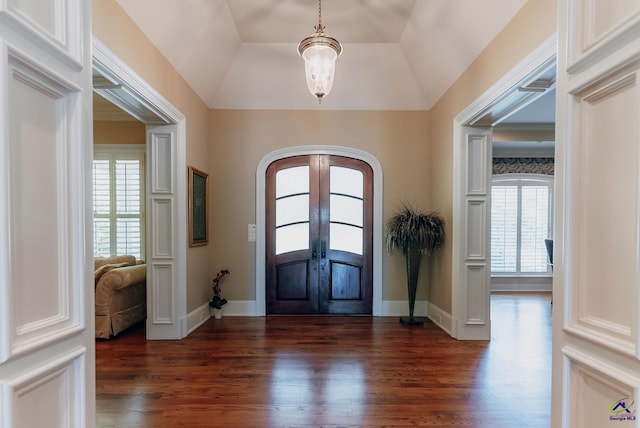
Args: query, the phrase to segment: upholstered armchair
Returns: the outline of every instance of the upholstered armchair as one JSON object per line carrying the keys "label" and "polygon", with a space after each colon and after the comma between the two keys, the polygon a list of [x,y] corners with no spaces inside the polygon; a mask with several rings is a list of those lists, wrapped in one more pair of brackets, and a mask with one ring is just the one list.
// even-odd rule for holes
{"label": "upholstered armchair", "polygon": [[127,328],[146,319],[146,263],[136,260],[134,256],[116,256],[107,258],[95,260],[95,337],[106,339],[116,335]]}

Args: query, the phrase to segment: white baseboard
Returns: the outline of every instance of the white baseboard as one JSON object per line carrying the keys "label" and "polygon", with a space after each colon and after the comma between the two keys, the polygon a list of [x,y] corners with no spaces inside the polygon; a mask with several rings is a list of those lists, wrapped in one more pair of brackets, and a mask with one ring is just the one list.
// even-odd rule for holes
{"label": "white baseboard", "polygon": [[186,318],[186,336],[187,336],[194,331],[210,318],[210,312],[208,302],[207,302],[188,314]]}
{"label": "white baseboard", "polygon": [[[426,300],[416,300],[414,308],[414,316],[421,317],[427,317],[439,327],[450,335],[452,330],[452,320],[451,315]],[[256,316],[256,301],[229,301],[224,307],[224,316],[246,316],[251,317]],[[187,335],[194,331],[210,318],[210,312],[208,302],[202,305],[187,315],[186,320],[186,327]],[[408,301],[391,301],[387,300],[382,302],[382,316],[390,317],[395,316],[408,316]]]}
{"label": "white baseboard", "polygon": [[539,292],[552,291],[552,277],[491,277],[491,291],[501,291],[524,292]]}
{"label": "white baseboard", "polygon": [[[416,300],[414,308],[414,316],[427,318],[448,334],[453,337],[452,332],[453,320],[451,314],[441,309],[437,306],[428,301],[422,300]],[[382,316],[408,316],[408,301],[387,301],[382,301],[383,307]]]}
{"label": "white baseboard", "polygon": [[[230,300],[224,307],[224,316],[256,316],[256,301],[234,301]],[[408,316],[408,301],[382,301],[382,316]],[[427,317],[427,301],[415,301],[414,316]],[[206,306],[208,311],[208,304],[203,305]]]}
{"label": "white baseboard", "polygon": [[[188,314],[187,314],[185,327],[187,336],[199,327],[211,317],[210,310],[208,302],[207,302]],[[230,316],[255,316],[255,308],[256,306],[255,301],[229,301],[224,307],[224,314]]]}
{"label": "white baseboard", "polygon": [[257,313],[256,308],[256,301],[230,301],[224,306],[224,316],[256,316]]}
{"label": "white baseboard", "polygon": [[451,314],[443,310],[437,306],[430,302],[428,302],[428,312],[427,316],[431,321],[448,334],[453,338],[453,320]]}
{"label": "white baseboard", "polygon": [[[382,316],[409,316],[409,306],[408,301],[398,301],[382,300]],[[421,300],[416,300],[414,307],[414,316],[421,317],[427,317],[427,301]]]}

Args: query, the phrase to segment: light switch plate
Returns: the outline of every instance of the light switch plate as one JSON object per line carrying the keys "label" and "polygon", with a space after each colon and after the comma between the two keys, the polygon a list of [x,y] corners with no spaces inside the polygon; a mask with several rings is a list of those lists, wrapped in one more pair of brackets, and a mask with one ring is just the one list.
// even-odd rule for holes
{"label": "light switch plate", "polygon": [[256,224],[248,224],[248,242],[255,242],[256,240]]}

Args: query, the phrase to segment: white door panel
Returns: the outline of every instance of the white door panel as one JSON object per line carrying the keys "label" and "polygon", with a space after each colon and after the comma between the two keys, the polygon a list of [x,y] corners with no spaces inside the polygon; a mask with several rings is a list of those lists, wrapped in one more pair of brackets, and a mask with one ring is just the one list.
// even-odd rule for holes
{"label": "white door panel", "polygon": [[0,428],[45,426],[58,427],[94,427],[95,375],[93,304],[93,259],[91,249],[91,199],[92,121],[90,27],[90,2],[75,0],[43,2],[36,0],[7,0],[0,3],[0,104],[0,208]]}
{"label": "white door panel", "polygon": [[[47,71],[37,69],[24,58],[18,60],[8,48],[7,53],[9,75],[7,99],[10,106],[8,118],[7,158],[4,166],[9,204],[7,208],[9,247],[8,282],[13,286],[7,296],[10,333],[5,339],[11,340],[9,355],[14,355],[41,345],[43,340],[48,342],[53,335],[60,336],[74,332],[81,327],[80,307],[73,304],[73,298],[83,293],[84,285],[81,277],[72,278],[68,261],[74,254],[73,246],[79,244],[68,240],[67,236],[73,234],[69,209],[71,204],[84,202],[74,197],[75,184],[67,173],[67,166],[72,164],[77,142],[65,130],[73,126],[70,99],[77,97],[77,89],[66,82],[59,82],[46,75]],[[74,173],[83,173],[76,164]],[[39,269],[33,269],[35,260]]]}
{"label": "white door panel", "polygon": [[554,427],[597,427],[622,425],[639,426],[635,418],[640,386],[639,316],[640,302],[640,124],[640,87],[638,83],[640,63],[640,8],[637,1],[560,0],[559,7],[556,150],[556,208],[554,250],[554,299],[553,398],[552,421]]}

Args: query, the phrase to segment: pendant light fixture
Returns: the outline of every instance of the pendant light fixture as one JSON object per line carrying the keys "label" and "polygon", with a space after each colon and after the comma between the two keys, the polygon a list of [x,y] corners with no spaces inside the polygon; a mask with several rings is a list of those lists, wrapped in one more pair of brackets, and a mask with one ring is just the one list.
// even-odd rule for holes
{"label": "pendant light fixture", "polygon": [[321,0],[319,0],[318,24],[314,28],[317,32],[311,35],[300,42],[297,49],[299,54],[305,61],[305,70],[307,85],[309,90],[318,100],[320,104],[322,100],[331,90],[333,85],[335,67],[335,61],[342,51],[342,46],[335,38],[331,37],[324,33],[325,26],[322,23],[322,9]]}

